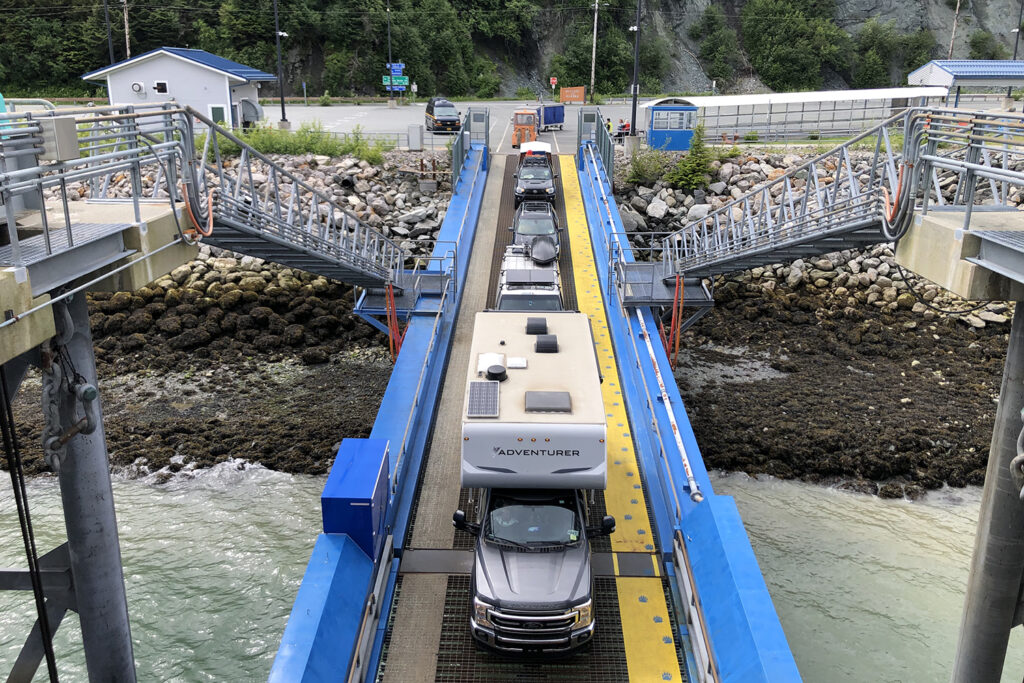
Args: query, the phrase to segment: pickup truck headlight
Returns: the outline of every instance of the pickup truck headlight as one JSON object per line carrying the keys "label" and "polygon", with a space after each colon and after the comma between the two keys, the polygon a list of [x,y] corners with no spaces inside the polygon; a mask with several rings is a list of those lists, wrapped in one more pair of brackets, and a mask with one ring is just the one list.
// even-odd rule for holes
{"label": "pickup truck headlight", "polygon": [[577,627],[585,627],[590,625],[593,620],[592,603],[593,602],[589,601],[577,607],[578,615]]}
{"label": "pickup truck headlight", "polygon": [[525,187],[519,186],[517,186],[515,190],[516,193],[520,193],[520,194],[525,192]]}
{"label": "pickup truck headlight", "polygon": [[489,619],[488,612],[490,605],[475,598],[473,600],[474,618],[478,626],[492,627],[492,624]]}
{"label": "pickup truck headlight", "polygon": [[555,190],[553,187],[550,187],[546,189],[546,192],[549,194],[554,194]]}

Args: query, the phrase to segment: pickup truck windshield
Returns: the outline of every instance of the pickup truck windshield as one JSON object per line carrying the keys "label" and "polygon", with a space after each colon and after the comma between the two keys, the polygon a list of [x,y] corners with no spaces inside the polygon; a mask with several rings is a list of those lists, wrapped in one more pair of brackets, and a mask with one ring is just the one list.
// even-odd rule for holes
{"label": "pickup truck windshield", "polygon": [[527,180],[547,180],[551,178],[551,172],[549,168],[536,166],[530,167],[529,166],[523,168],[520,173],[520,178]]}
{"label": "pickup truck windshield", "polygon": [[526,235],[553,235],[556,231],[553,222],[547,218],[521,218],[519,222],[516,230],[519,234]]}
{"label": "pickup truck windshield", "polygon": [[445,105],[443,106],[435,106],[434,113],[436,117],[457,117],[458,115],[457,109],[453,106],[449,105]]}
{"label": "pickup truck windshield", "polygon": [[577,516],[569,500],[560,505],[554,502],[547,504],[526,504],[512,501],[498,500],[490,515],[486,531],[488,539],[498,542],[503,541],[518,545],[544,545],[577,543],[580,539],[581,533]]}

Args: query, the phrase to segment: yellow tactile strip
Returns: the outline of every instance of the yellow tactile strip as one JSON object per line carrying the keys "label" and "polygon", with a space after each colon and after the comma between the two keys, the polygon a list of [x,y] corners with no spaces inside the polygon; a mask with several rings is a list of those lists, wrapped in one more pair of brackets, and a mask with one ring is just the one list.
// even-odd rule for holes
{"label": "yellow tactile strip", "polygon": [[[595,345],[603,376],[602,393],[606,410],[608,459],[608,484],[605,494],[606,509],[616,520],[616,531],[610,538],[613,552],[654,552],[653,539],[619,377],[579,182],[573,156],[562,154],[559,158],[566,215],[566,228],[572,253],[573,273],[579,309],[590,317],[595,337]],[[680,671],[661,578],[616,577],[624,644],[630,679],[638,681],[681,681]],[[657,568],[657,560],[652,554],[652,560]]]}

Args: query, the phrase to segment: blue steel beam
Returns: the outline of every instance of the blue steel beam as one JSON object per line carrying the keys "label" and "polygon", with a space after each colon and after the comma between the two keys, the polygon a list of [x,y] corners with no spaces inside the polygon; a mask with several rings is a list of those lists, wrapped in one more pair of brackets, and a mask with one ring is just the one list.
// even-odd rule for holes
{"label": "blue steel beam", "polygon": [[[621,381],[659,535],[659,546],[668,564],[673,560],[673,540],[678,532],[684,541],[715,665],[722,681],[799,681],[800,676],[738,512],[731,497],[715,496],[663,346],[653,339],[654,362],[649,355],[643,329],[657,331],[657,321],[649,308],[624,309],[608,268],[599,274],[610,325],[622,374]],[[585,144],[578,153],[577,166],[597,261],[611,263],[609,252],[615,233],[625,234],[600,157],[590,155]],[[671,408],[684,449],[689,459],[693,478],[704,496],[703,502],[692,501],[680,453],[671,426],[667,409]],[[670,406],[665,406],[657,380],[656,368],[663,378]],[[622,245],[626,261],[633,258],[628,245]],[[688,568],[675,566],[671,574],[676,576]],[[604,197],[608,197],[609,212],[604,208]]]}
{"label": "blue steel beam", "polygon": [[[416,486],[435,415],[456,316],[463,292],[453,286],[465,278],[487,175],[487,147],[474,143],[469,150],[443,222],[433,256],[439,264],[454,242],[459,248],[453,265],[454,275],[440,314],[412,316],[403,343],[369,438],[386,440],[390,446],[390,498],[385,519],[387,532],[393,536],[396,557],[403,547]],[[271,682],[337,680],[344,677],[350,665],[373,577],[389,557],[368,558],[346,534],[319,534],[270,675]],[[366,665],[367,680],[374,679],[400,562],[397,557],[389,562],[387,582],[370,662]],[[425,300],[422,305],[437,311],[437,301]]]}

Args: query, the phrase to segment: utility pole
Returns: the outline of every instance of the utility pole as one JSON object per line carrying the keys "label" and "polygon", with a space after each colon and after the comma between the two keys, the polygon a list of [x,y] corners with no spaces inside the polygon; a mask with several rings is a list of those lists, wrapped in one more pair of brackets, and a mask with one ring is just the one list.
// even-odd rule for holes
{"label": "utility pole", "polygon": [[277,67],[281,113],[280,128],[287,129],[288,125],[285,109],[283,74],[281,51],[281,37],[288,35],[281,32],[279,27],[278,8],[278,1],[274,0],[273,6],[274,10],[275,32],[277,55]]}
{"label": "utility pole", "polygon": [[111,24],[108,4],[108,0],[104,0],[104,11],[108,48],[110,65],[114,64],[114,56],[111,31]]}
{"label": "utility pole", "polygon": [[[388,0],[387,7],[387,73],[391,74],[391,0]],[[394,99],[394,79],[389,76],[387,78],[387,99]],[[395,102],[387,102],[392,105]]]}
{"label": "utility pole", "polygon": [[595,100],[594,90],[595,86],[596,45],[598,20],[598,0],[594,0],[594,5],[593,39],[592,48],[592,59],[590,85],[590,98],[591,104],[594,104]]}
{"label": "utility pole", "polygon": [[635,25],[629,28],[635,33],[634,52],[633,91],[632,96],[632,109],[630,127],[630,136],[636,136],[637,124],[636,120],[639,89],[639,45],[641,10],[641,0],[637,0],[636,17]]}
{"label": "utility pole", "polygon": [[126,53],[126,58],[131,58],[130,43],[129,25],[128,8],[128,0],[123,0],[124,26],[125,31]]}

